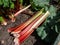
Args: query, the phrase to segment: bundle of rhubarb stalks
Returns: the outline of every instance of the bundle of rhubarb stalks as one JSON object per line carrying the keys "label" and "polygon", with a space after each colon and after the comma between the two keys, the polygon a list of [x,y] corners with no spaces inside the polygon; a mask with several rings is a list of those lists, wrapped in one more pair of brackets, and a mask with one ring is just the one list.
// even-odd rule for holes
{"label": "bundle of rhubarb stalks", "polygon": [[[8,32],[14,36],[14,42],[15,44],[13,45],[19,45],[29,37],[34,31],[34,30],[44,22],[50,13],[51,12],[47,11],[44,13],[43,14],[44,8],[43,8],[39,11],[29,19],[23,23],[13,28],[9,28],[8,31]],[[17,14],[17,13],[16,12],[16,14]]]}

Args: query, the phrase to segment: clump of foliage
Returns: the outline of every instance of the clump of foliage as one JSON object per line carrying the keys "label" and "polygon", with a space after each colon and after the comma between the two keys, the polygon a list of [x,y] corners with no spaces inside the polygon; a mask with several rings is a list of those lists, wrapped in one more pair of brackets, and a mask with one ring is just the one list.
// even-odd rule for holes
{"label": "clump of foliage", "polygon": [[12,0],[0,0],[0,6],[5,7],[14,8],[14,2],[13,4]]}
{"label": "clump of foliage", "polygon": [[57,35],[58,35],[60,28],[59,30],[60,25],[59,27],[60,22],[59,24],[60,21],[57,20],[60,20],[60,17],[58,13],[57,15],[57,8],[54,6],[50,4],[50,0],[31,0],[32,4],[32,8],[35,10],[39,10],[39,8],[45,8],[45,11],[49,10],[50,11],[50,15],[42,25],[38,28],[37,29],[37,34],[42,38],[40,39],[47,41],[45,42],[49,42],[53,43],[55,40]]}

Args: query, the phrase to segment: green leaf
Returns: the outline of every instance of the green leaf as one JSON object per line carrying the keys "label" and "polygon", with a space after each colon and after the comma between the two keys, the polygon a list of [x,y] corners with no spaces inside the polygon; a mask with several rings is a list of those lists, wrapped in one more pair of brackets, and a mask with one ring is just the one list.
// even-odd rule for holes
{"label": "green leaf", "polygon": [[11,1],[10,8],[14,9],[14,3],[12,2]]}
{"label": "green leaf", "polygon": [[0,6],[2,6],[4,8],[14,8],[14,1],[12,0],[0,0]]}
{"label": "green leaf", "polygon": [[41,36],[43,31],[44,27],[39,27],[41,28],[37,28],[38,34],[40,36]]}
{"label": "green leaf", "polygon": [[3,0],[3,7],[9,7],[9,0]]}
{"label": "green leaf", "polygon": [[52,4],[49,9],[50,13],[50,16],[48,17],[51,17],[52,20],[55,15],[56,17],[56,9]]}
{"label": "green leaf", "polygon": [[19,0],[20,4],[23,4],[23,0]]}
{"label": "green leaf", "polygon": [[0,16],[0,22],[3,22],[4,20],[2,16]]}
{"label": "green leaf", "polygon": [[37,10],[36,9],[40,10],[39,9],[44,7],[50,4],[49,3],[50,0],[30,0],[30,2],[31,2],[33,6],[32,5],[33,9]]}
{"label": "green leaf", "polygon": [[3,3],[3,2],[4,1],[0,0],[0,5],[4,4]]}
{"label": "green leaf", "polygon": [[43,31],[41,37],[42,40],[46,38],[47,34],[45,31]]}

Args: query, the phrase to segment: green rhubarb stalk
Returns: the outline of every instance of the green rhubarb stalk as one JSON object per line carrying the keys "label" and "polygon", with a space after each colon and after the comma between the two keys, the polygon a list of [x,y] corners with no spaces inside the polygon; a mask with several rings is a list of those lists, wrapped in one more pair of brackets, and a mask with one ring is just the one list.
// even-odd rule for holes
{"label": "green rhubarb stalk", "polygon": [[44,8],[42,8],[39,12],[32,17],[24,23],[20,25],[20,27],[13,31],[12,30],[12,35],[14,33],[18,33],[22,30],[27,26],[34,20],[43,13]]}
{"label": "green rhubarb stalk", "polygon": [[20,27],[18,26],[14,27],[8,28],[8,31],[9,33],[17,29],[18,28]]}

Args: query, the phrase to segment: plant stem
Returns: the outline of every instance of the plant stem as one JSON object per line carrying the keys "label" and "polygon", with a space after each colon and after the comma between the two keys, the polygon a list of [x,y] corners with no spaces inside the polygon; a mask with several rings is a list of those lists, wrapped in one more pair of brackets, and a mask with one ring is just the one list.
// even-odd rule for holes
{"label": "plant stem", "polygon": [[19,10],[16,14],[15,12],[14,16],[20,15],[19,14],[29,8],[31,5],[29,5],[23,9]]}

